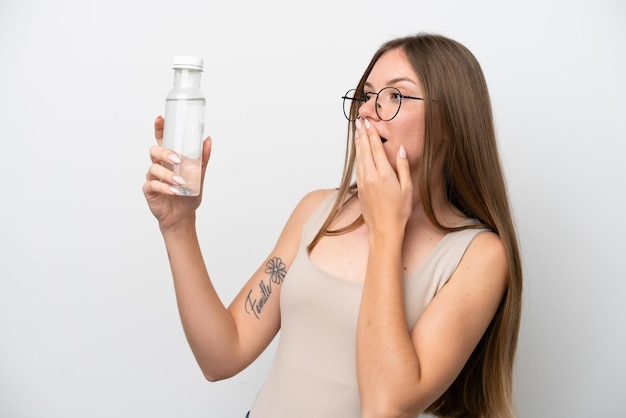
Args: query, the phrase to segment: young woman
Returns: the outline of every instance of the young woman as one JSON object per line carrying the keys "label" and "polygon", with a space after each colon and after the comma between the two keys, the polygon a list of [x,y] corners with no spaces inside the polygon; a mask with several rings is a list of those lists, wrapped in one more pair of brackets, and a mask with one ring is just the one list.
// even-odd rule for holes
{"label": "young woman", "polygon": [[[150,149],[152,161],[143,190],[151,210],[158,220],[170,261],[180,313],[188,341],[206,378],[213,381],[231,377],[252,363],[281,329],[275,362],[249,413],[250,418],[363,417],[415,417],[424,411],[444,417],[514,417],[512,402],[512,373],[520,319],[522,282],[520,255],[497,149],[489,95],[480,66],[471,52],[459,43],[442,36],[421,34],[388,41],[376,52],[355,89],[343,96],[345,112],[350,122],[343,180],[338,190],[315,190],[303,197],[288,220],[272,252],[227,308],[217,295],[203,261],[195,230],[195,211],[202,198],[178,197],[171,186],[185,182],[160,164],[179,161],[174,153],[160,146],[163,118],[155,120],[157,144]],[[209,159],[212,139],[206,138],[203,156],[204,168]]]}

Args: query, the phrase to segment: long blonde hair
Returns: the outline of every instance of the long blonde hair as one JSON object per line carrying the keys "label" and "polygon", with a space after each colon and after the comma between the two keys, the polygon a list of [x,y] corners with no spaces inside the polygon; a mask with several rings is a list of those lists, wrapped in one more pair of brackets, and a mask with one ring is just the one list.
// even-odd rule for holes
{"label": "long blonde hair", "polygon": [[[498,309],[488,328],[455,381],[426,411],[439,416],[452,417],[513,417],[512,386],[514,361],[520,324],[522,289],[522,268],[519,246],[516,235],[497,146],[490,99],[482,70],[474,55],[460,43],[440,35],[419,34],[392,40],[382,45],[372,58],[357,87],[357,91],[363,91],[364,84],[377,60],[388,51],[399,48],[403,50],[424,88],[425,102],[425,129],[424,150],[418,187],[426,213],[432,223],[442,230],[451,231],[471,227],[486,227],[498,234],[506,249],[508,265],[508,287]],[[353,137],[355,126],[351,122],[348,129],[345,162],[337,199],[328,217],[308,247],[310,252],[324,235],[336,235],[349,232],[363,223],[362,217],[342,229],[330,230],[347,200],[356,195],[356,184],[352,182],[355,160]],[[480,225],[451,228],[443,226],[434,214],[432,203],[433,178],[443,178],[448,200],[468,217],[479,220]],[[352,115],[356,117],[358,109],[353,106]]]}

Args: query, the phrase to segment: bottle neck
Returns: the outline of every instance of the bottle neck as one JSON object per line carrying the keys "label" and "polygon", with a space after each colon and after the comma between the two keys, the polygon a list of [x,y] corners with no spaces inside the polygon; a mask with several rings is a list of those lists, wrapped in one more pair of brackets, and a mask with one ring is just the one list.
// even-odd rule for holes
{"label": "bottle neck", "polygon": [[201,80],[201,70],[182,69],[176,68],[174,71],[174,86],[185,88],[199,88]]}

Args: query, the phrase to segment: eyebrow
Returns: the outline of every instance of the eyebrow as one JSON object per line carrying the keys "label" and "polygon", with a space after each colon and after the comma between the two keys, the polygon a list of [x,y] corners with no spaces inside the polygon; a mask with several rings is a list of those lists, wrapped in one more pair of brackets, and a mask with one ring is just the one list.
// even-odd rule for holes
{"label": "eyebrow", "polygon": [[[389,80],[387,84],[391,85],[396,84],[400,82],[406,81],[416,85],[418,84],[413,80],[407,77],[398,77],[393,79]],[[364,86],[366,87],[373,88],[372,84],[368,82],[365,82]]]}

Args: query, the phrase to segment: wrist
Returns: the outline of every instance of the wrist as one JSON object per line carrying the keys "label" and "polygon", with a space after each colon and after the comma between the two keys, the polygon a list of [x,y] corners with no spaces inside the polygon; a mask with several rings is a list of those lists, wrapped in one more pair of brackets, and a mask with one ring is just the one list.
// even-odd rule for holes
{"label": "wrist", "polygon": [[187,232],[191,232],[195,233],[195,226],[196,216],[194,212],[187,217],[173,224],[169,224],[159,223],[160,230],[164,237],[168,235],[183,233]]}
{"label": "wrist", "polygon": [[386,225],[381,228],[369,228],[368,238],[370,246],[374,244],[385,245],[389,245],[395,243],[402,243],[404,239],[405,231],[405,225],[396,224],[394,225]]}

